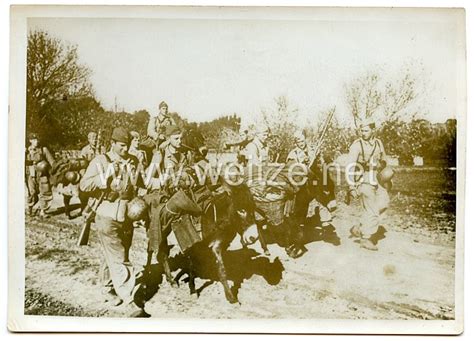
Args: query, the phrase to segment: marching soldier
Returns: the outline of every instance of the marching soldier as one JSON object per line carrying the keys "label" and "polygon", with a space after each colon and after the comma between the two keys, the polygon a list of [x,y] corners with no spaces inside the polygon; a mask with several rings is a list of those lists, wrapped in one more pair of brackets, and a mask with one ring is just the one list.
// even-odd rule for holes
{"label": "marching soldier", "polygon": [[294,136],[295,142],[295,148],[290,151],[287,157],[287,162],[291,160],[295,161],[295,162],[303,164],[309,167],[316,158],[316,153],[315,149],[311,146],[307,144],[305,136],[303,132],[296,132]]}
{"label": "marching soldier", "polygon": [[[294,136],[296,147],[289,152],[286,162],[293,161],[304,165],[315,174],[316,178],[312,179],[322,183],[316,184],[308,184],[307,188],[312,191],[316,191],[316,193],[310,193],[309,197],[316,197],[313,202],[308,204],[311,210],[319,206],[319,215],[322,226],[323,227],[331,226],[332,222],[332,211],[334,211],[337,205],[335,199],[328,199],[326,193],[329,188],[327,188],[329,184],[324,184],[324,176],[322,176],[322,171],[314,169],[314,161],[319,162],[321,165],[325,163],[321,155],[318,157],[317,152],[314,147],[310,146],[306,141],[306,137],[303,132],[296,132]],[[328,182],[331,179],[326,178]]]}
{"label": "marching soldier", "polygon": [[38,201],[40,210],[39,214],[40,218],[49,218],[47,211],[50,207],[52,199],[53,199],[51,186],[48,176],[49,170],[54,162],[54,159],[47,147],[40,145],[40,141],[37,134],[31,133],[28,138],[30,144],[26,151],[25,161],[27,168],[26,172],[28,193],[27,208],[27,213],[30,217],[34,215],[34,207]]}
{"label": "marching soldier", "polygon": [[194,182],[186,170],[187,167],[185,155],[180,151],[181,143],[182,133],[178,126],[174,125],[166,126],[167,140],[159,146],[158,150],[154,154],[151,162],[147,170],[146,179],[149,194],[145,195],[144,198],[150,208],[149,216],[150,220],[149,227],[147,231],[148,239],[148,260],[145,268],[151,264],[151,256],[155,251],[159,260],[163,262],[164,270],[166,276],[169,282],[173,282],[167,260],[168,246],[166,236],[162,233],[181,215],[187,213],[198,215],[201,213],[201,209],[185,192],[193,186]]}
{"label": "marching soldier", "polygon": [[[174,125],[170,125],[166,127],[165,132],[168,138],[162,143],[154,154],[148,170],[151,174],[146,174],[149,176],[150,182],[148,186],[151,190],[158,189],[165,189],[169,188],[169,184],[173,179],[171,178],[184,168],[186,160],[185,155],[180,151],[181,145],[182,132],[178,126]],[[157,174],[159,178],[155,177]]]}
{"label": "marching soldier", "polygon": [[360,224],[352,227],[350,231],[352,236],[360,239],[360,247],[374,251],[378,249],[371,237],[377,232],[380,221],[381,215],[387,208],[389,203],[389,198],[388,193],[385,187],[390,181],[391,176],[382,180],[378,175],[387,173],[386,162],[386,158],[384,146],[381,140],[375,137],[375,122],[371,119],[366,119],[359,124],[361,137],[354,141],[349,150],[348,165],[353,171],[355,166],[360,172],[354,171],[349,178],[350,190],[349,195],[354,199],[360,197],[361,199],[364,211],[362,215]]}
{"label": "marching soldier", "polygon": [[133,236],[133,228],[132,223],[127,217],[127,204],[135,195],[138,187],[143,185],[142,178],[137,175],[136,169],[138,162],[136,158],[128,153],[130,137],[126,129],[122,127],[114,128],[111,138],[111,149],[104,155],[98,155],[90,163],[80,183],[80,190],[89,193],[94,197],[89,200],[96,204],[90,202],[88,207],[96,207],[95,225],[98,233],[105,261],[103,261],[101,269],[105,299],[115,305],[124,304],[129,311],[131,317],[148,317],[142,306],[138,306],[134,299],[139,287],[136,283],[134,270],[129,258],[129,251]]}
{"label": "marching soldier", "polygon": [[140,139],[141,137],[139,133],[135,131],[131,131],[130,134],[131,139],[129,151],[127,152],[132,155],[136,157],[139,163],[144,170],[147,165],[147,161],[146,154],[143,150],[139,149]]}
{"label": "marching soldier", "polygon": [[269,128],[265,126],[260,126],[256,132],[255,138],[249,143],[248,143],[243,152],[245,156],[247,163],[251,164],[260,165],[268,164],[269,150],[267,143],[269,135]]}
{"label": "marching soldier", "polygon": [[[139,133],[135,131],[131,131],[130,134],[131,141],[130,143],[130,147],[128,153],[133,156],[137,158],[138,162],[138,170],[142,176],[143,179],[147,178],[146,177],[146,173],[145,171],[148,164],[147,157],[145,151],[144,151],[139,148],[140,142],[141,137]],[[147,190],[145,189],[139,189],[139,195],[143,194]]]}
{"label": "marching soldier", "polygon": [[245,164],[246,159],[245,158],[245,153],[244,155],[245,148],[252,140],[249,135],[249,133],[248,129],[242,128],[241,127],[239,134],[239,141],[232,143],[225,143],[224,145],[224,149],[228,149],[232,147],[238,147],[237,162],[241,164]]}
{"label": "marching soldier", "polygon": [[88,137],[88,144],[82,148],[80,153],[80,157],[86,159],[89,163],[98,153],[99,155],[99,150],[97,150],[97,133],[93,132],[89,132]]}

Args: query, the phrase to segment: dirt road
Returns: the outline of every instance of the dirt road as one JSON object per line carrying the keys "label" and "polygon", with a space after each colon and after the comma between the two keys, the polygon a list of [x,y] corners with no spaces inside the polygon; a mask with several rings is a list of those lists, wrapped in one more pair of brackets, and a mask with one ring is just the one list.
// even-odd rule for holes
{"label": "dirt road", "polygon": [[[416,219],[403,212],[424,209],[425,202],[418,199],[416,207],[406,200],[411,195],[399,193],[392,200],[392,206],[387,213],[387,231],[378,244],[380,250],[375,252],[362,249],[349,236],[349,229],[356,220],[359,207],[340,204],[334,221],[335,231],[316,229],[311,232],[311,242],[306,245],[308,252],[298,259],[290,259],[281,247],[275,244],[269,245],[271,257],[261,256],[258,244],[253,249],[242,250],[236,239],[225,259],[230,279],[234,280],[240,304],[231,305],[226,302],[222,287],[206,262],[198,264],[199,277],[196,283],[201,290],[199,297],[189,295],[187,285],[182,281],[177,289],[162,281],[153,297],[146,303],[146,309],[153,317],[212,318],[327,318],[352,319],[454,319],[454,263],[455,255],[452,217],[437,208],[437,201],[426,206],[435,211],[429,216],[418,214]],[[75,243],[79,230],[79,221],[68,221],[59,216],[46,221],[28,220],[26,226],[26,314],[97,316],[124,316],[120,308],[113,308],[103,303],[97,278],[100,259],[100,248],[94,231],[89,247],[76,247]],[[131,259],[139,267],[146,263],[144,230],[136,229]],[[177,255],[172,260],[176,275],[180,259]],[[424,199],[431,203],[432,197],[425,195]]]}

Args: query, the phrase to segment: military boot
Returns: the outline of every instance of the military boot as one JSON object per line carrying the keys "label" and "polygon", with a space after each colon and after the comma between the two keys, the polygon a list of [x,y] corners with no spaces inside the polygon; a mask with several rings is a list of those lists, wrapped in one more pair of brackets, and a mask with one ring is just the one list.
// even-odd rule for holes
{"label": "military boot", "polygon": [[36,214],[35,213],[33,209],[33,207],[28,207],[27,210],[27,216],[32,217]]}
{"label": "military boot", "polygon": [[355,238],[359,239],[362,238],[362,232],[359,226],[358,225],[354,225],[350,230],[351,238]]}
{"label": "military boot", "polygon": [[362,238],[360,242],[360,247],[371,251],[377,251],[378,249],[378,248],[373,241],[369,240],[371,239]]}
{"label": "military boot", "polygon": [[39,215],[40,219],[47,219],[51,217],[47,212],[46,214],[46,210],[40,210]]}

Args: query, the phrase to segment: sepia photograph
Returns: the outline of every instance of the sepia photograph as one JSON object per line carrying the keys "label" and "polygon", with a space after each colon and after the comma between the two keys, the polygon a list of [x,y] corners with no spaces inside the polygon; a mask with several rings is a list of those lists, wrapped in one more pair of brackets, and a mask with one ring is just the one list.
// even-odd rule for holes
{"label": "sepia photograph", "polygon": [[9,329],[17,331],[174,331],[331,333],[458,334],[463,332],[463,280],[466,83],[465,11],[458,8],[198,7],[132,6],[11,6],[9,148]]}

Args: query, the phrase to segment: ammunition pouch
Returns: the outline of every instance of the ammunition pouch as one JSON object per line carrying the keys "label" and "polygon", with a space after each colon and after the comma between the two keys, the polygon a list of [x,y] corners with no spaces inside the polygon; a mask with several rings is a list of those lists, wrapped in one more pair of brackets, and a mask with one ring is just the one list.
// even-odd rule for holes
{"label": "ammunition pouch", "polygon": [[120,198],[120,194],[117,192],[111,191],[107,191],[104,196],[104,200],[107,201],[114,202]]}

